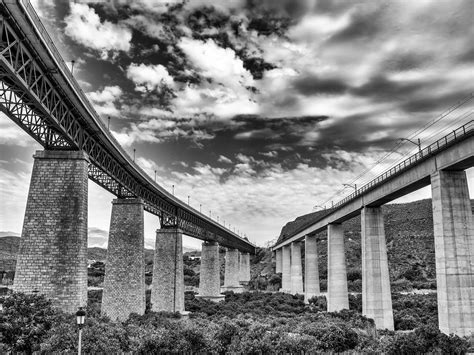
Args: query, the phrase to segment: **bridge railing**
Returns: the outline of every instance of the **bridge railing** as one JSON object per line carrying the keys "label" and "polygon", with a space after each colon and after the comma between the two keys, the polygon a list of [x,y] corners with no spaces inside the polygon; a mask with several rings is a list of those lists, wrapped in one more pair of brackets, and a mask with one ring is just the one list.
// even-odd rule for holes
{"label": "bridge railing", "polygon": [[[454,130],[447,135],[434,142],[415,154],[409,157],[400,163],[391,168],[343,199],[337,203],[320,216],[319,220],[324,218],[332,213],[339,208],[349,203],[365,193],[384,183],[388,180],[398,175],[431,156],[445,149],[449,146],[470,136],[474,135],[474,120],[471,121],[460,127]],[[286,235],[283,240],[282,240],[276,244],[279,244],[291,237],[301,232],[318,221],[313,220],[302,225],[294,231],[290,235]]]}
{"label": "bridge railing", "polygon": [[383,183],[387,180],[399,174],[439,151],[443,150],[454,142],[460,141],[470,135],[474,134],[474,120],[471,121],[449,133],[449,134],[436,141],[388,170],[337,203],[333,207],[336,209],[342,206],[370,190]]}
{"label": "bridge railing", "polygon": [[[96,111],[72,74],[70,70],[43,24],[36,11],[29,0],[17,0],[25,10],[40,36],[41,36],[54,60],[59,67],[62,74],[66,77],[67,81],[78,96],[81,102],[89,112],[95,123],[99,125],[103,133],[118,151],[128,162],[145,180],[162,194],[181,207],[190,211],[206,221],[211,223],[226,231],[234,237],[243,240],[245,239],[221,224],[203,214],[171,194],[161,186],[150,178],[146,172],[130,159],[130,158],[107,128],[105,124]],[[246,240],[246,243],[253,244]]]}
{"label": "bridge railing", "polygon": [[47,44],[50,51],[57,63],[60,67],[64,75],[68,78],[69,82],[74,88],[81,97],[82,101],[86,105],[88,110],[95,115],[96,121],[104,127],[106,126],[100,119],[98,114],[87,98],[86,94],[83,91],[77,82],[72,74],[70,69],[65,62],[47,31],[29,0],[17,0],[23,4],[24,9],[25,8],[37,29]]}

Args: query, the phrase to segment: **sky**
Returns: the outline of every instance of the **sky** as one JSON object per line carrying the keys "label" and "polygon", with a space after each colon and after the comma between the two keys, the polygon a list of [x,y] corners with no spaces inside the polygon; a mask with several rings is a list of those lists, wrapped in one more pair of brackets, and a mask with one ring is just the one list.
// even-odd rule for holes
{"label": "sky", "polygon": [[[165,2],[140,0],[92,1],[31,1],[74,76],[112,133],[131,156],[135,150],[137,164],[161,185],[183,200],[223,223],[259,245],[264,245],[277,238],[283,225],[298,216],[338,201],[352,191],[346,184],[362,186],[399,160],[417,151],[416,145],[398,138],[420,139],[423,147],[473,118],[474,2],[469,0],[366,1],[288,0],[199,0]],[[21,233],[34,152],[42,147],[0,113],[0,235]],[[112,195],[89,181],[89,245],[105,246],[109,227]],[[158,218],[145,213],[145,235],[147,248],[153,246],[154,232],[159,226]],[[428,187],[394,202],[404,202],[432,196]],[[470,191],[474,191],[474,173],[471,168],[468,172]],[[184,245],[198,247],[201,242],[186,237]],[[448,109],[460,102],[460,106],[447,114]]]}

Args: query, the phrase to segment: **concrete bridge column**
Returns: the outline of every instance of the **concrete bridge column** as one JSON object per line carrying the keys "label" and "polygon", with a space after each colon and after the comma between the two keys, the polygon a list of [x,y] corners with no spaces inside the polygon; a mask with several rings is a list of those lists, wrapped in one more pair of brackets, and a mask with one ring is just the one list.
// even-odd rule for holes
{"label": "concrete bridge column", "polygon": [[305,302],[307,303],[310,298],[320,295],[319,274],[318,261],[317,240],[315,236],[305,236],[305,276],[304,280],[305,284],[304,286],[305,294]]}
{"label": "concrete bridge column", "polygon": [[102,304],[102,314],[108,316],[113,320],[125,321],[131,313],[144,314],[145,310],[145,278],[144,245],[144,208],[143,201],[137,198],[131,199],[118,198],[113,201],[108,244]]}
{"label": "concrete bridge column", "polygon": [[250,254],[248,253],[240,253],[239,277],[239,280],[240,284],[244,285],[248,285],[248,284],[250,280]]}
{"label": "concrete bridge column", "polygon": [[344,244],[344,234],[341,224],[328,224],[328,278],[327,285],[328,291],[327,308],[328,312],[339,311],[343,309],[349,309],[347,279],[346,262]]}
{"label": "concrete bridge column", "polygon": [[303,294],[303,286],[302,271],[301,248],[301,242],[292,242],[291,245],[291,294]]}
{"label": "concrete bridge column", "polygon": [[374,319],[376,327],[380,329],[385,329],[394,330],[394,326],[389,273],[387,253],[385,236],[383,216],[381,207],[366,207],[362,209],[361,218],[361,225],[362,231],[361,235],[362,253],[362,313],[369,318]]}
{"label": "concrete bridge column", "polygon": [[81,151],[46,151],[36,151],[27,202],[13,288],[14,291],[29,293],[36,291],[47,296],[62,310],[68,313],[76,312],[79,306],[86,306],[87,302],[87,224],[88,180],[88,155]]}
{"label": "concrete bridge column", "polygon": [[183,313],[185,311],[184,300],[184,283],[183,262],[182,239],[182,230],[173,228],[165,229],[158,229],[156,233],[156,242],[154,260],[152,286],[151,296],[152,310],[155,311],[179,312]]}
{"label": "concrete bridge column", "polygon": [[474,225],[466,175],[465,171],[438,171],[431,176],[436,268],[439,328],[446,334],[454,333],[460,336],[468,336],[474,334]]}
{"label": "concrete bridge column", "polygon": [[281,273],[282,271],[282,248],[275,250],[276,267],[275,270],[276,273]]}
{"label": "concrete bridge column", "polygon": [[222,300],[226,297],[220,294],[220,271],[219,248],[218,244],[215,242],[204,242],[202,245],[200,274],[199,295],[195,296],[217,302]]}
{"label": "concrete bridge column", "polygon": [[243,291],[243,287],[239,284],[239,250],[231,248],[227,248],[226,253],[225,266],[224,285],[222,288],[222,292],[228,291],[232,291],[236,293],[239,293]]}
{"label": "concrete bridge column", "polygon": [[280,291],[286,293],[290,293],[291,291],[291,254],[290,245],[286,245],[282,247],[282,287]]}

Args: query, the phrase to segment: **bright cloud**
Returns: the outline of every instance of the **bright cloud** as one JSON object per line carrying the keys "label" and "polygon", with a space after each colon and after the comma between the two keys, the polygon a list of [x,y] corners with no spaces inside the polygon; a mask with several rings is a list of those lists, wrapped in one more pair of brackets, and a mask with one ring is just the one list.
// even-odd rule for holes
{"label": "bright cloud", "polygon": [[65,33],[74,40],[87,47],[91,48],[100,52],[103,59],[107,58],[109,51],[113,52],[120,51],[129,51],[131,44],[132,35],[131,30],[121,25],[106,21],[102,22],[98,14],[86,4],[71,3],[71,13],[65,18],[66,24]]}
{"label": "bright cloud", "polygon": [[118,116],[120,114],[119,110],[115,104],[116,101],[119,100],[122,94],[122,89],[118,86],[106,86],[103,90],[99,91],[90,92],[87,94],[90,99],[93,103],[97,112],[102,115],[114,116]]}
{"label": "bright cloud", "polygon": [[165,67],[161,65],[152,65],[138,64],[132,63],[127,70],[127,78],[131,79],[136,85],[136,90],[141,91],[147,90],[150,91],[154,90],[161,91],[162,87],[165,86],[172,87],[174,84],[173,77],[170,75]]}

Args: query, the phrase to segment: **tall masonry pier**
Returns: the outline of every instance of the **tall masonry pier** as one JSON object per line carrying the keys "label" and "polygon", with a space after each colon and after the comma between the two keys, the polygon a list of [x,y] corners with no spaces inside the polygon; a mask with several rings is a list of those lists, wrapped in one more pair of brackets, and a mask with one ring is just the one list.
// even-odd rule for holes
{"label": "tall masonry pier", "polygon": [[113,200],[109,236],[102,303],[102,314],[109,316],[113,320],[117,319],[123,321],[127,319],[131,313],[143,314],[145,310],[145,281],[144,238],[144,208],[142,199],[132,198],[128,199],[121,198]]}
{"label": "tall masonry pier", "polygon": [[79,306],[86,306],[87,302],[87,215],[88,181],[88,156],[82,151],[45,151],[36,151],[34,158],[34,162],[27,202],[13,288],[16,291],[30,293],[36,291],[47,296],[65,312],[74,313]]}

